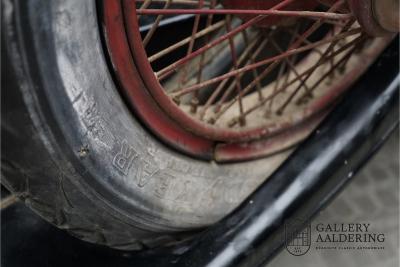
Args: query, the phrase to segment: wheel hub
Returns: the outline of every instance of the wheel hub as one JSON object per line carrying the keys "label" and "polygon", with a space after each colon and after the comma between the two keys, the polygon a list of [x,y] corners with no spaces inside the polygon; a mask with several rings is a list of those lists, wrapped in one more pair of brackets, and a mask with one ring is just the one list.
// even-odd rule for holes
{"label": "wheel hub", "polygon": [[382,28],[387,31],[392,32],[399,32],[400,30],[399,6],[399,0],[381,0],[379,1],[375,0],[372,5],[373,9],[373,14],[374,14],[377,21]]}
{"label": "wheel hub", "polygon": [[392,33],[396,33],[400,31],[399,8],[399,0],[347,0],[350,8],[360,24],[367,33],[372,36],[383,36]]}

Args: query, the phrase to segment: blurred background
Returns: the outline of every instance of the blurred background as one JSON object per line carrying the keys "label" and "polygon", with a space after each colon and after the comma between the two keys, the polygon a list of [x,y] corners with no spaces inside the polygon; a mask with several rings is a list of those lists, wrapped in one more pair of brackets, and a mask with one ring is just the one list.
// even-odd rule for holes
{"label": "blurred background", "polygon": [[[319,223],[367,223],[371,224],[370,228],[371,232],[381,233],[385,234],[385,241],[378,246],[384,246],[384,250],[315,250],[315,242],[311,244],[311,248],[307,254],[297,257],[290,254],[285,250],[276,257],[267,267],[275,267],[289,266],[326,267],[356,267],[360,266],[367,267],[400,267],[399,256],[399,141],[399,132],[397,131],[388,141],[382,149],[354,179],[352,183],[311,223],[314,226]],[[315,227],[312,227],[313,230],[312,235],[314,242],[318,235],[315,231]],[[329,245],[345,247],[347,244],[330,243]]]}

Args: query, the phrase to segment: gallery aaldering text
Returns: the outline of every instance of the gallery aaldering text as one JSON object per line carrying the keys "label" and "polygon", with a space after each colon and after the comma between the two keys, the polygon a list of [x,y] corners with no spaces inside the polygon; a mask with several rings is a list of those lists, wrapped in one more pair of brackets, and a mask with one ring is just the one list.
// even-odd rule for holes
{"label": "gallery aaldering text", "polygon": [[316,242],[322,243],[333,242],[339,242],[362,243],[383,243],[385,240],[385,235],[382,233],[372,233],[369,231],[370,225],[369,223],[338,223],[328,224],[320,223],[316,225],[316,231],[318,232],[318,236]]}

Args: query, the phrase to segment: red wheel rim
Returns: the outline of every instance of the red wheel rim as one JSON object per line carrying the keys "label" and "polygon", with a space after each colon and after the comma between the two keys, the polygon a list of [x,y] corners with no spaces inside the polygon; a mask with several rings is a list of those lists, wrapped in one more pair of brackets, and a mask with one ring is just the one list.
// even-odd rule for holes
{"label": "red wheel rim", "polygon": [[[104,1],[104,9],[105,35],[110,56],[118,78],[135,111],[152,131],[162,139],[182,151],[202,158],[215,159],[219,161],[233,161],[244,160],[267,155],[289,147],[302,140],[319,122],[334,103],[358,76],[360,76],[369,64],[387,42],[383,41],[368,53],[369,59],[364,61],[364,65],[350,70],[341,76],[341,80],[309,105],[304,107],[299,113],[276,122],[261,123],[255,127],[240,126],[241,118],[250,110],[240,110],[240,118],[233,122],[236,129],[209,124],[194,117],[174,102],[174,96],[167,95],[155,74],[150,61],[156,57],[147,55],[144,45],[146,38],[141,39],[138,20],[138,12],[142,16],[150,14],[164,15],[169,14],[195,14],[194,22],[203,14],[210,16],[210,8],[187,9],[183,10],[169,9],[142,9],[138,11],[136,1],[125,0],[121,1]],[[293,1],[280,1],[274,9],[257,10],[264,15],[251,14],[253,9],[240,10],[236,9],[227,11],[246,15],[241,25],[236,28],[227,29],[226,35],[233,31],[240,32],[241,27],[260,22],[256,27],[263,28],[269,27],[264,14],[271,12],[274,16],[295,17],[312,17],[313,23],[292,42],[287,50],[280,54],[260,60],[255,63],[243,66],[209,81],[201,81],[189,87],[183,88],[180,92],[192,93],[206,85],[234,78],[242,71],[252,71],[257,66],[277,66],[289,56],[327,46],[329,51],[325,56],[326,61],[338,55],[347,54],[341,60],[349,60],[358,43],[365,39],[361,29],[350,28],[354,20],[343,1],[337,1],[324,12],[289,11],[286,5],[285,11],[275,11]],[[313,43],[306,44],[307,38],[321,26],[326,19],[338,33],[333,36],[327,36]],[[191,53],[184,57],[193,59],[205,53],[204,47],[192,49]],[[158,78],[170,73],[172,69],[184,61],[178,61],[158,72]],[[296,77],[298,82],[304,84],[300,77],[309,77],[319,66],[315,67]],[[134,83],[128,76],[134,72],[142,77],[143,84]],[[340,40],[347,39],[352,35],[358,36],[339,48],[335,47]],[[240,96],[247,97],[241,90],[232,101],[239,102]],[[194,26],[192,31],[196,34],[207,29],[199,29],[199,26]],[[223,23],[218,22],[206,27],[214,27]],[[229,36],[222,40],[231,44]],[[298,93],[301,89],[296,89],[289,97]],[[199,4],[204,6],[205,1],[199,0]],[[264,103],[273,102],[264,98]],[[331,67],[344,63],[340,61]],[[256,79],[249,83],[256,85]],[[159,1],[169,4],[169,0]],[[222,9],[218,12],[226,12],[226,9]],[[284,101],[282,111],[286,108]],[[188,3],[194,1],[179,1]],[[218,44],[218,38],[214,43]]]}

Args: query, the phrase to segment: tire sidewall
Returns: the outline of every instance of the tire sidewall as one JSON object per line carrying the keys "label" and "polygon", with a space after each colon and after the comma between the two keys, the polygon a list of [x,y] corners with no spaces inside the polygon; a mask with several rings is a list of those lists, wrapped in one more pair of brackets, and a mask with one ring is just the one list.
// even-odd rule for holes
{"label": "tire sidewall", "polygon": [[35,0],[21,5],[26,16],[20,24],[25,61],[30,74],[34,78],[29,82],[34,89],[25,91],[24,98],[36,127],[61,170],[80,190],[102,205],[114,215],[131,224],[137,224],[146,228],[167,231],[180,231],[204,226],[216,221],[228,213],[261,183],[286,157],[288,153],[283,153],[266,159],[243,163],[218,165],[214,163],[196,160],[178,153],[158,142],[134,117],[121,98],[110,73],[101,40],[95,1],[84,1],[76,0],[66,1],[58,0],[45,2]]}

